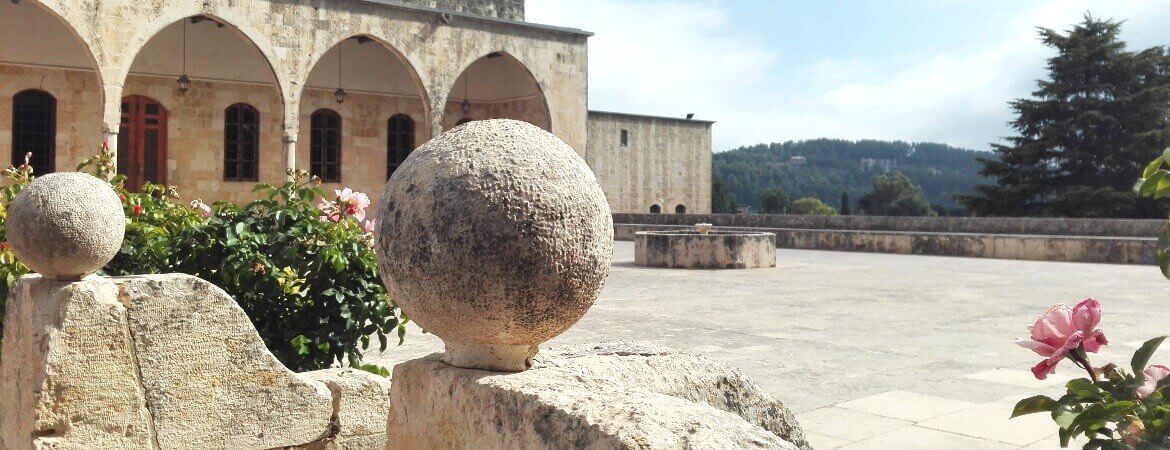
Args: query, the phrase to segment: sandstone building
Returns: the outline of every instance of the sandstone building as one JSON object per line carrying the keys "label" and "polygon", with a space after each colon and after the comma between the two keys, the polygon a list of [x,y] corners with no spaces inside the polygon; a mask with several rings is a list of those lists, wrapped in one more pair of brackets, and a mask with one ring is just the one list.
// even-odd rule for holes
{"label": "sandstone building", "polygon": [[710,212],[710,123],[588,112],[588,32],[524,22],[524,0],[63,0],[12,0],[0,2],[0,148],[11,149],[11,161],[19,164],[30,151],[36,172],[72,170],[104,142],[117,152],[119,170],[127,175],[130,189],[149,181],[175,185],[183,195],[209,200],[249,200],[254,182],[281,182],[287,168],[311,170],[331,188],[344,185],[368,192],[380,192],[389,175],[410,151],[438,134],[471,119],[508,118],[528,121],[554,133],[585,157],[597,175],[615,212]]}

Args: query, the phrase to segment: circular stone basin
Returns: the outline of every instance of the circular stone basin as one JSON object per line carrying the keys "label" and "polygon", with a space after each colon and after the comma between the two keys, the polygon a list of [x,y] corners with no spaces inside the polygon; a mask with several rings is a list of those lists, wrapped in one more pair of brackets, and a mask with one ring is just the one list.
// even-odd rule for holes
{"label": "circular stone basin", "polygon": [[742,233],[713,231],[703,235],[694,231],[668,231],[652,232],[636,232],[635,237],[635,264],[639,266],[702,269],[731,269],[768,268],[776,266],[776,235],[772,233]]}

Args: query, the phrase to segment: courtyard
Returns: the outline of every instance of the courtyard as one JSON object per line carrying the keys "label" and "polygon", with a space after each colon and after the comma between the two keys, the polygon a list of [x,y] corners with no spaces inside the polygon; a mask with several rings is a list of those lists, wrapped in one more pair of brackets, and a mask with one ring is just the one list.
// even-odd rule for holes
{"label": "courtyard", "polygon": [[[737,367],[794,411],[814,448],[1059,448],[1050,419],[1042,415],[1007,420],[1015,401],[1037,393],[1059,396],[1067,379],[1083,375],[1067,360],[1045,382],[1035,380],[1028,369],[1038,360],[1034,354],[1013,344],[1013,338],[1027,336],[1026,327],[1049,306],[1057,302],[1074,303],[1090,295],[1103,303],[1102,327],[1111,344],[1091,361],[1125,363],[1143,340],[1168,332],[1161,316],[1170,286],[1154,266],[1088,264],[778,249],[778,268],[705,272],[635,267],[632,242],[616,242],[612,271],[600,297],[582,321],[548,345],[625,341],[649,342],[701,354]],[[413,328],[402,347],[393,347],[372,362],[388,365],[443,349],[440,339]],[[1153,364],[1170,361],[1164,353],[1154,355]]]}

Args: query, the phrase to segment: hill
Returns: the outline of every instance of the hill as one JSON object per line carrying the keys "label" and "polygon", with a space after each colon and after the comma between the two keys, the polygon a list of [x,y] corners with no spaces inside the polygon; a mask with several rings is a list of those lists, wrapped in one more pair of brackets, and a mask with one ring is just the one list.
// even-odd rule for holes
{"label": "hill", "polygon": [[922,188],[930,203],[952,208],[959,207],[951,196],[971,192],[973,186],[984,181],[977,173],[981,166],[975,158],[992,154],[932,143],[909,143],[898,141],[818,139],[805,141],[753,145],[716,153],[713,162],[713,174],[736,198],[739,204],[758,208],[760,192],[775,187],[783,188],[793,199],[807,196],[816,197],[839,209],[841,191],[847,191],[853,201],[871,189],[873,177],[895,171],[901,171]]}

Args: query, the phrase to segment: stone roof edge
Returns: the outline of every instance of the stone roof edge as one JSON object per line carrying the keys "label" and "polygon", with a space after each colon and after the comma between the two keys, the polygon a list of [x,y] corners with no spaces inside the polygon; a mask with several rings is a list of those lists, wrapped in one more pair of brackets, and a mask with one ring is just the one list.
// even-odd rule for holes
{"label": "stone roof edge", "polygon": [[618,112],[595,110],[589,110],[587,114],[594,115],[592,114],[630,117],[657,120],[692,123],[709,124],[713,124],[717,121],[698,119],[687,119],[684,117],[671,117],[654,115]]}
{"label": "stone roof edge", "polygon": [[528,28],[587,37],[592,37],[594,33],[575,28],[540,24],[472,14],[468,13],[435,8],[407,3],[395,0],[360,0],[358,1],[403,9],[440,14],[447,14],[456,17]]}

